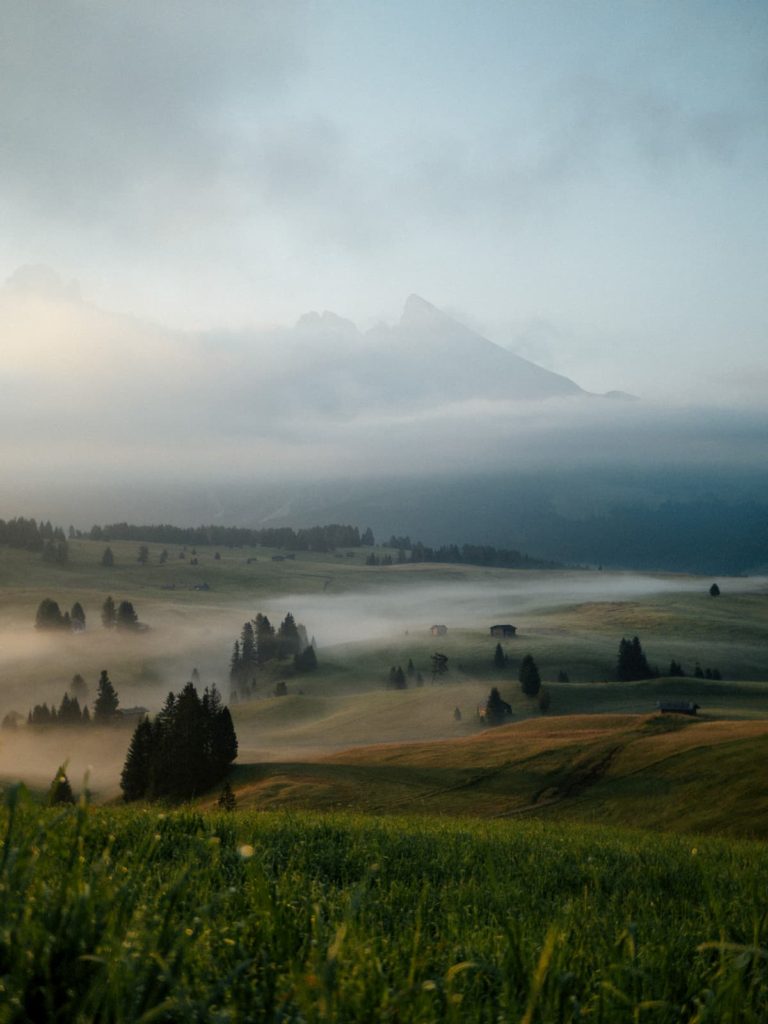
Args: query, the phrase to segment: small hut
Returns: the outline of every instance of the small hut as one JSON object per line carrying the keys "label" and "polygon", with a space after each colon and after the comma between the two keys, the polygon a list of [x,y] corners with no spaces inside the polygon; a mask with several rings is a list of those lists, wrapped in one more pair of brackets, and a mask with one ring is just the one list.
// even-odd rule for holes
{"label": "small hut", "polygon": [[490,634],[492,637],[503,638],[510,638],[515,636],[516,632],[516,626],[509,624],[497,624],[490,627]]}

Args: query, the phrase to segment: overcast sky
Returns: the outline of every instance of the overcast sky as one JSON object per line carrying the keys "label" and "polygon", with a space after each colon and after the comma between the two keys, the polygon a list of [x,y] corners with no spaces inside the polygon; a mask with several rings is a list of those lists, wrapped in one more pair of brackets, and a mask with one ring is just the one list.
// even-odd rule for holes
{"label": "overcast sky", "polygon": [[768,4],[756,2],[511,2],[442,0],[297,2],[0,0],[0,277],[25,264],[48,264],[79,283],[88,300],[176,327],[211,327],[294,321],[306,309],[332,309],[362,324],[396,317],[407,293],[416,291],[493,339],[592,390],[760,400],[768,383]]}

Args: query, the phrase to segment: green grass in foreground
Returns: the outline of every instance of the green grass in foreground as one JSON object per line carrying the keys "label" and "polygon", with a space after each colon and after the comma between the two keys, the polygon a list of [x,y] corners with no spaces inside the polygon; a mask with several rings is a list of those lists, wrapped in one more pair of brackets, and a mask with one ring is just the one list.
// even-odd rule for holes
{"label": "green grass in foreground", "polygon": [[704,840],[535,822],[495,823],[277,814],[209,815],[148,809],[41,809],[11,796],[0,834],[0,1022],[166,1021],[409,1022],[445,1021],[598,1022],[758,1022],[768,1018],[768,939],[766,925],[767,849],[756,843]]}

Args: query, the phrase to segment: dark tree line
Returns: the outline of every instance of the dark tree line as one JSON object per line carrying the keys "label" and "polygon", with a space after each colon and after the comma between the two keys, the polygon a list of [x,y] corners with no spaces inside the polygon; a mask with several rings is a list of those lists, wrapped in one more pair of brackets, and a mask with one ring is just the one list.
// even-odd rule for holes
{"label": "dark tree line", "polygon": [[390,554],[379,556],[372,553],[366,560],[366,564],[371,565],[434,563],[462,564],[506,568],[556,568],[557,563],[533,558],[514,549],[498,549],[490,545],[450,544],[434,548],[419,542],[411,542],[410,537],[392,537],[389,544],[399,552],[395,560]]}
{"label": "dark tree line", "polygon": [[85,629],[86,621],[85,612],[80,602],[75,602],[69,612],[62,612],[58,602],[50,598],[46,598],[41,601],[36,613],[35,627],[41,630],[55,630],[62,629],[80,632]]}
{"label": "dark tree line", "polygon": [[47,542],[62,543],[66,544],[66,538],[62,527],[55,527],[48,521],[38,523],[34,518],[17,517],[6,521],[0,518],[0,544],[12,548],[39,552],[43,551]]}
{"label": "dark tree line", "polygon": [[53,726],[110,725],[119,719],[119,698],[106,670],[102,670],[97,687],[97,693],[92,715],[87,705],[81,706],[80,696],[87,696],[87,688],[82,677],[78,673],[73,679],[72,692],[65,692],[58,709],[45,703],[36,705],[28,713],[27,724],[31,726]]}
{"label": "dark tree line", "polygon": [[169,693],[162,710],[154,719],[144,718],[135,728],[121,776],[121,786],[125,801],[167,798],[172,800],[189,799],[205,791],[224,778],[237,755],[237,740],[229,709],[223,704],[215,687],[206,688],[201,699],[192,681],[188,682],[178,695]]}
{"label": "dark tree line", "polygon": [[217,526],[203,526],[191,528],[183,528],[168,524],[156,525],[132,525],[124,522],[100,526],[94,525],[88,535],[91,540],[115,541],[120,540],[185,545],[209,545],[225,547],[239,547],[260,546],[285,549],[291,551],[330,551],[338,548],[371,545],[375,542],[369,527],[361,534],[359,528],[351,525],[331,524],[300,529],[296,530],[290,527],[277,527],[257,529]]}

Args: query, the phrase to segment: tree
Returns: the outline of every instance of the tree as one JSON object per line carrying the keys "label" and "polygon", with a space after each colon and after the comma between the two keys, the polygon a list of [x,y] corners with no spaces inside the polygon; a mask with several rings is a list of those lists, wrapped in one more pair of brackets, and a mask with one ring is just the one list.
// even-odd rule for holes
{"label": "tree", "polygon": [[[277,645],[274,628],[266,615],[258,613],[253,623],[255,632],[257,662],[261,666],[277,656]],[[241,640],[241,655],[242,653],[242,638]]]}
{"label": "tree", "polygon": [[299,632],[293,616],[289,611],[285,617],[279,628],[277,636],[277,647],[278,657],[282,658],[295,656],[299,651]]}
{"label": "tree", "polygon": [[650,667],[638,637],[636,635],[631,641],[625,638],[620,641],[616,672],[618,681],[635,681],[657,677],[658,673]]}
{"label": "tree", "polygon": [[501,698],[499,691],[497,687],[493,687],[491,690],[486,702],[486,706],[485,721],[490,725],[497,725],[502,724],[506,717],[511,713],[511,706]]}
{"label": "tree", "polygon": [[443,676],[448,670],[448,657],[442,653],[436,652],[431,656],[432,674],[433,683],[436,678]]}
{"label": "tree", "polygon": [[159,564],[165,564],[168,559],[168,552],[166,548],[163,548],[158,558]]}
{"label": "tree", "polygon": [[101,613],[101,619],[102,623],[105,628],[111,628],[115,626],[116,617],[115,606],[112,596],[108,596],[103,603]]}
{"label": "tree", "polygon": [[507,660],[500,643],[497,643],[494,653],[493,662],[495,670],[502,671],[506,666]]}
{"label": "tree", "polygon": [[101,558],[101,562],[102,566],[107,567],[114,567],[114,556],[111,547],[107,546],[104,551]]}
{"label": "tree", "polygon": [[462,714],[460,708],[457,706],[454,707],[453,715],[454,721],[459,722],[462,720]]}
{"label": "tree", "polygon": [[152,727],[148,718],[144,717],[137,725],[127,752],[126,760],[121,775],[121,784],[124,800],[128,802],[139,799],[146,794],[149,788],[151,776],[152,734]]}
{"label": "tree", "polygon": [[95,724],[109,724],[114,720],[119,703],[118,695],[109,677],[107,670],[102,670],[97,687],[97,696],[94,705],[93,719]]}
{"label": "tree", "polygon": [[79,601],[73,604],[70,614],[70,617],[73,629],[84,630],[86,623],[86,617],[83,607]]}
{"label": "tree", "polygon": [[58,769],[51,784],[49,791],[48,800],[49,806],[55,806],[63,804],[75,804],[75,799],[69,781],[66,774],[66,766],[62,765]]}
{"label": "tree", "polygon": [[57,602],[50,598],[45,598],[41,602],[37,610],[35,621],[35,627],[38,629],[47,630],[64,628],[65,624],[65,620]]}
{"label": "tree", "polygon": [[147,564],[149,560],[149,549],[147,545],[140,545],[137,556],[137,562],[143,565]]}
{"label": "tree", "polygon": [[717,583],[713,583],[709,589],[709,596],[714,597],[720,596],[721,591]]}
{"label": "tree", "polygon": [[539,671],[533,658],[530,654],[524,656],[521,664],[519,674],[519,679],[523,693],[527,696],[534,697],[538,695],[541,685],[541,681]]}
{"label": "tree", "polygon": [[228,780],[225,780],[224,786],[218,800],[218,806],[221,811],[231,812],[236,809],[236,798],[234,793]]}
{"label": "tree", "polygon": [[317,668],[317,659],[314,647],[310,644],[294,656],[294,664],[296,671],[301,673],[313,671]]}
{"label": "tree", "polygon": [[367,527],[364,531],[360,539],[361,546],[374,546],[375,542],[374,535],[371,528]]}
{"label": "tree", "polygon": [[119,605],[115,617],[115,624],[118,629],[136,629],[138,622],[138,616],[132,603],[127,600],[122,600]]}
{"label": "tree", "polygon": [[568,673],[563,670],[558,671],[557,682],[560,683],[566,683],[570,682]]}

